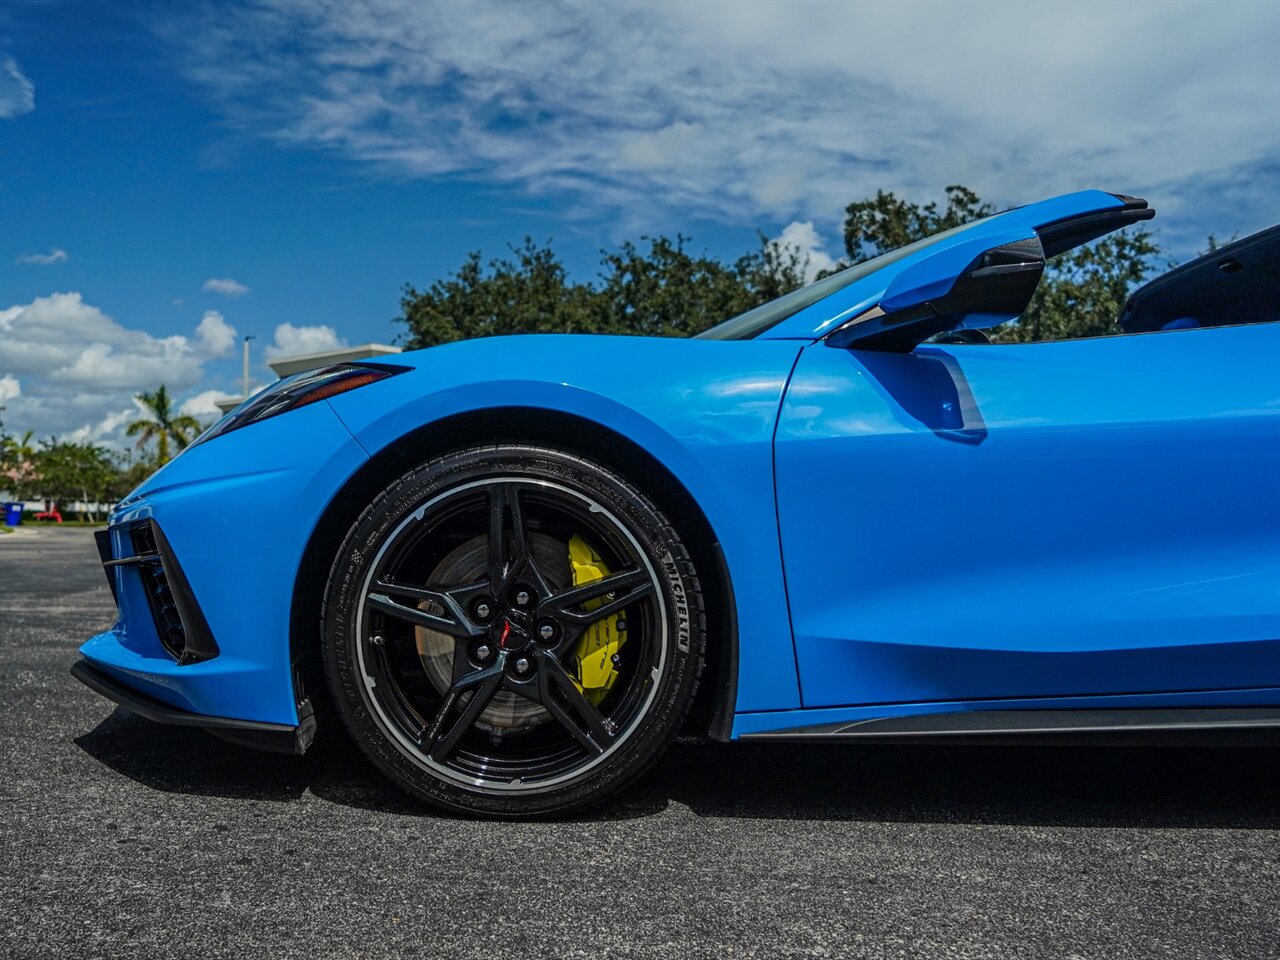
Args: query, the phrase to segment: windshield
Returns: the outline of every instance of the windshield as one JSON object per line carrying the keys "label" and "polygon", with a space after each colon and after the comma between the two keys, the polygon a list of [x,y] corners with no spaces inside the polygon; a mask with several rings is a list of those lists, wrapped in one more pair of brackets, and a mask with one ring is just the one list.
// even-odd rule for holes
{"label": "windshield", "polygon": [[918,251],[985,221],[988,217],[958,226],[852,266],[727,320],[697,335],[699,339],[740,340],[752,339],[815,303],[888,266]]}

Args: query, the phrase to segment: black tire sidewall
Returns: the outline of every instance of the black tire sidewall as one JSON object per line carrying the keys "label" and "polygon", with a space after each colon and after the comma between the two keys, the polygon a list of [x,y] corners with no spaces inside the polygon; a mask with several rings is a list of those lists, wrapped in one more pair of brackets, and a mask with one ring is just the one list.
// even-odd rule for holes
{"label": "black tire sidewall", "polygon": [[[322,631],[323,658],[329,685],[343,722],[364,753],[397,783],[414,794],[453,811],[494,817],[523,818],[562,814],[599,802],[642,774],[673,738],[692,704],[703,662],[705,631],[701,592],[686,549],[660,510],[645,495],[613,472],[588,460],[548,448],[500,445],[464,450],[433,459],[391,484],[364,512],[350,530],[334,562],[326,592]],[[423,503],[463,484],[497,476],[509,476],[554,482],[578,492],[608,508],[638,542],[652,564],[661,589],[666,622],[666,661],[656,694],[624,742],[602,761],[581,775],[539,793],[501,794],[469,789],[412,760],[393,739],[371,707],[356,655],[358,603],[370,566],[388,536]]]}

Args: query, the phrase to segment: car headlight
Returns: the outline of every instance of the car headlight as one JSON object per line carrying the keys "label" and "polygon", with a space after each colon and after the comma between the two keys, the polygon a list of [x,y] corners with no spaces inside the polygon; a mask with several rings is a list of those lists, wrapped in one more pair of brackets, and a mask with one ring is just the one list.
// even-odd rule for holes
{"label": "car headlight", "polygon": [[405,372],[410,368],[383,364],[354,362],[338,364],[302,373],[283,379],[254,395],[214,424],[198,437],[189,447],[209,440],[234,430]]}

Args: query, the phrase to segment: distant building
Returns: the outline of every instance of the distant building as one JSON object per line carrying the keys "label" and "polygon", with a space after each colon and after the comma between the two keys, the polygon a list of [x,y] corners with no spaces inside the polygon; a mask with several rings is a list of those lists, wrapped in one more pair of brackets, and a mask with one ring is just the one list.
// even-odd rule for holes
{"label": "distant building", "polygon": [[[366,344],[299,356],[279,358],[267,364],[280,379],[307,371],[339,363],[375,359],[386,356],[401,353],[403,348],[397,346],[373,343]],[[217,405],[225,414],[243,402],[244,397],[233,397],[225,400],[217,401]]]}
{"label": "distant building", "polygon": [[269,366],[280,379],[313,369],[339,363],[373,359],[401,353],[402,347],[375,343],[367,344],[300,356],[282,358],[269,362]]}

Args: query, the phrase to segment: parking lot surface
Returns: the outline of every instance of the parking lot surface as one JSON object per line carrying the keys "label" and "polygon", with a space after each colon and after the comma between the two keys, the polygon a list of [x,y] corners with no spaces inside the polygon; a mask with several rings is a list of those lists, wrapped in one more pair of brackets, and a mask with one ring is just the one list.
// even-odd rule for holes
{"label": "parking lot surface", "polygon": [[43,529],[0,537],[0,955],[7,957],[713,957],[1274,958],[1280,955],[1280,749],[1268,747],[809,747],[678,742],[642,784],[608,807],[567,821],[530,824],[473,822],[440,815],[398,792],[343,742],[298,759],[255,753],[191,729],[159,727],[115,707],[67,675],[80,640],[108,626],[115,611],[87,529]]}

